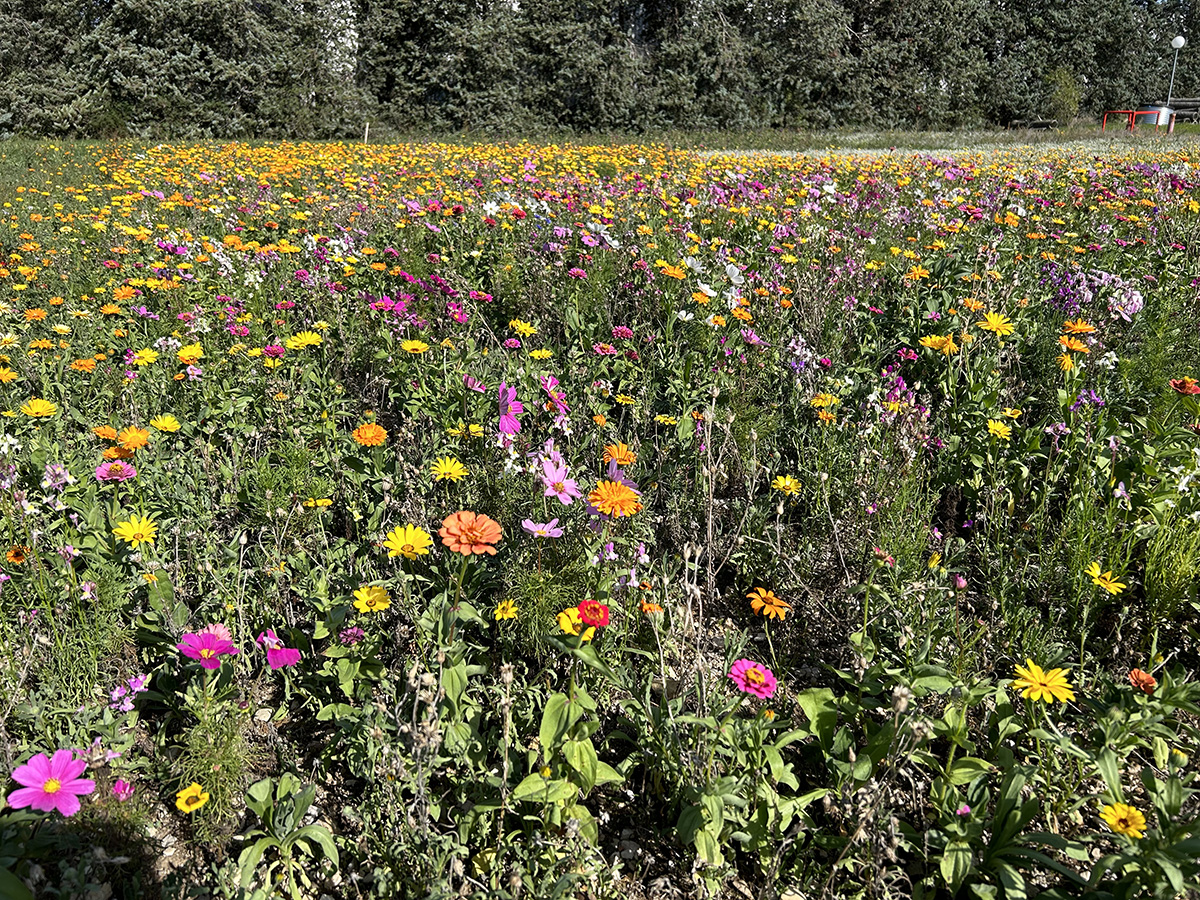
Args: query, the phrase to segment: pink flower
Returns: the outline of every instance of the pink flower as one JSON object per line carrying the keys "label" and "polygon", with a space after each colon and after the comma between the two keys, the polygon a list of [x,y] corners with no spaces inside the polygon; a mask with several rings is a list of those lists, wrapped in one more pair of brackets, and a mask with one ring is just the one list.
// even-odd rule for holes
{"label": "pink flower", "polygon": [[268,663],[273,670],[288,666],[294,665],[299,662],[301,655],[298,649],[284,647],[282,641],[277,636],[273,629],[268,629],[258,635],[257,641],[266,648]]}
{"label": "pink flower", "polygon": [[527,533],[536,537],[560,538],[563,534],[563,529],[558,527],[559,518],[555,517],[546,523],[537,523],[528,518],[522,522],[522,527]]}
{"label": "pink flower", "polygon": [[199,634],[210,634],[222,640],[228,641],[232,642],[232,635],[228,627],[220,623],[213,623],[200,630]]}
{"label": "pink flower", "polygon": [[569,270],[568,275],[573,278],[578,279],[586,279],[587,275],[586,271],[577,267]]}
{"label": "pink flower", "polygon": [[112,794],[117,801],[123,803],[132,798],[134,791],[133,785],[119,778],[112,786]]}
{"label": "pink flower", "polygon": [[136,470],[131,463],[115,460],[101,464],[95,471],[95,475],[98,480],[104,482],[116,481],[122,482],[136,477]]}
{"label": "pink flower", "polygon": [[184,634],[177,648],[184,656],[199,661],[202,667],[212,670],[220,668],[222,655],[236,655],[238,651],[230,639],[219,636],[210,629],[222,629],[227,635],[229,631],[222,626],[210,626],[202,632]]}
{"label": "pink flower", "polygon": [[514,435],[519,433],[521,426],[517,416],[524,412],[523,404],[516,400],[516,387],[509,387],[506,382],[502,382],[498,392],[499,406],[499,432],[508,435]]}
{"label": "pink flower", "polygon": [[75,759],[71,750],[59,749],[51,759],[40,753],[14,771],[12,778],[23,786],[9,795],[7,801],[14,808],[32,807],[36,811],[47,812],[57,810],[64,816],[70,816],[79,811],[81,805],[78,797],[92,793],[95,789],[95,781],[78,777],[88,768],[86,761]]}
{"label": "pink flower", "polygon": [[564,505],[570,505],[574,499],[581,497],[582,493],[574,479],[567,478],[568,470],[565,463],[556,463],[546,459],[543,463],[543,472],[542,479],[545,489],[544,496],[554,496]]}
{"label": "pink flower", "polygon": [[616,348],[609,344],[601,342],[593,345],[593,351],[598,355],[604,356],[617,355],[618,352]]}
{"label": "pink flower", "polygon": [[467,389],[476,392],[483,393],[487,391],[486,384],[470,375],[466,375],[464,378],[464,383]]}
{"label": "pink flower", "polygon": [[767,699],[773,696],[777,687],[777,679],[771,671],[762,665],[745,658],[735,661],[728,675],[742,692],[754,695],[762,699]]}

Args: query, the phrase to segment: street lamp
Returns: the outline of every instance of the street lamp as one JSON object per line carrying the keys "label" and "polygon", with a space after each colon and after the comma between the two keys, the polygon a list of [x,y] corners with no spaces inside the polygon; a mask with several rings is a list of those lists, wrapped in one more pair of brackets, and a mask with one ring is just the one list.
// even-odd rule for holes
{"label": "street lamp", "polygon": [[1173,89],[1173,84],[1177,63],[1179,50],[1185,46],[1187,40],[1182,36],[1176,36],[1171,41],[1171,46],[1175,51],[1174,59],[1166,105],[1170,109]]}

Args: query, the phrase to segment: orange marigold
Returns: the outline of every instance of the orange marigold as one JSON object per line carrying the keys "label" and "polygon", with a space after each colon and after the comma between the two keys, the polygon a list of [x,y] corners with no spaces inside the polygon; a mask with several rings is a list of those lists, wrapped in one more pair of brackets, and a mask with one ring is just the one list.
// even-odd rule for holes
{"label": "orange marigold", "polygon": [[616,517],[631,516],[641,511],[643,507],[636,492],[626,485],[620,482],[607,480],[602,480],[588,496],[588,502],[602,514]]}
{"label": "orange marigold", "polygon": [[379,446],[383,444],[387,437],[387,431],[382,427],[375,423],[364,423],[356,428],[352,433],[352,437],[359,445],[370,447]]}
{"label": "orange marigold", "polygon": [[481,554],[496,555],[497,551],[493,545],[502,538],[502,527],[488,516],[468,511],[461,511],[445,518],[439,532],[443,542],[450,550],[464,555]]}
{"label": "orange marigold", "polygon": [[75,371],[90,373],[94,371],[96,367],[96,360],[89,358],[79,359],[71,363],[70,368]]}
{"label": "orange marigold", "polygon": [[634,464],[637,459],[637,454],[631,450],[627,444],[623,443],[615,443],[617,444],[605,445],[603,455],[603,462],[608,463],[615,460],[619,466],[625,466]]}
{"label": "orange marigold", "polygon": [[102,426],[98,426],[92,429],[93,434],[100,439],[113,441],[117,440],[118,434],[115,428],[111,426],[106,425]]}
{"label": "orange marigold", "polygon": [[121,446],[113,446],[106,449],[102,454],[102,458],[106,460],[114,460],[131,459],[134,455],[133,451],[127,449]]}
{"label": "orange marigold", "polygon": [[150,435],[148,430],[144,430],[135,426],[131,426],[121,431],[117,437],[118,443],[125,449],[131,451],[135,451],[148,445]]}

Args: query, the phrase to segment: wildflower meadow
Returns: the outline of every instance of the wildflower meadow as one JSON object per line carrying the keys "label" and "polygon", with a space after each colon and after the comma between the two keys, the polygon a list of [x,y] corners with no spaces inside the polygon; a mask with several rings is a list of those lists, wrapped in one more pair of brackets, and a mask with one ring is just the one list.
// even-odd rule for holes
{"label": "wildflower meadow", "polygon": [[0,759],[0,896],[15,898],[976,898],[1176,898],[1200,892],[1197,663],[1200,568],[1200,162],[1186,139],[979,151],[785,154],[682,151],[656,145],[11,143],[0,149]]}

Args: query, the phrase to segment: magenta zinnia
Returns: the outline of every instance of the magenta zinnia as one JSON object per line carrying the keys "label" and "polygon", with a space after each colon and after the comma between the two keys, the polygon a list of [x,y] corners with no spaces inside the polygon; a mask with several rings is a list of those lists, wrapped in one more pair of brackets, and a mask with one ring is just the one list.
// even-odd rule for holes
{"label": "magenta zinnia", "polygon": [[24,786],[8,795],[7,802],[14,808],[30,807],[43,813],[57,810],[64,816],[70,816],[78,812],[81,805],[78,796],[91,794],[95,789],[95,781],[78,777],[88,768],[86,760],[75,760],[72,750],[60,749],[55,752],[51,759],[40,753],[14,771],[12,778]]}
{"label": "magenta zinnia", "polygon": [[231,640],[206,630],[201,632],[184,634],[180,643],[176,648],[185,656],[199,661],[202,667],[212,670],[218,669],[221,664],[221,655],[236,655],[238,651]]}
{"label": "magenta zinnia", "polygon": [[754,695],[762,699],[767,699],[773,696],[777,687],[777,679],[767,667],[745,658],[735,661],[728,675],[742,692]]}

